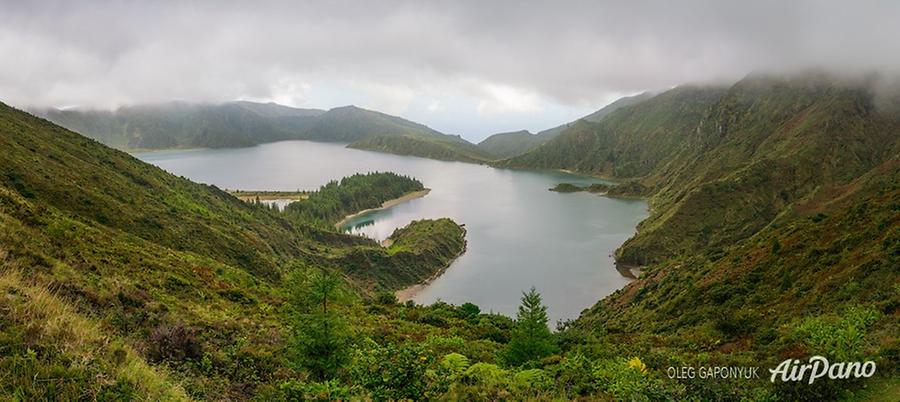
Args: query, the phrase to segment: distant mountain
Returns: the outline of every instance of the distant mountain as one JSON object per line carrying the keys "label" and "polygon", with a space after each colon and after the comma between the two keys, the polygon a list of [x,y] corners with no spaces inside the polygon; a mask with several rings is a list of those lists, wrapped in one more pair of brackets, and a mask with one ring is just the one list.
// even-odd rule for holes
{"label": "distant mountain", "polygon": [[370,137],[349,144],[348,148],[376,151],[402,155],[416,156],[439,160],[458,161],[474,163],[484,163],[496,159],[493,155],[487,153],[478,147],[457,136],[441,135],[426,135],[408,134],[406,135],[390,135]]}
{"label": "distant mountain", "polygon": [[593,122],[598,122],[611,113],[619,109],[636,104],[647,99],[652,98],[655,94],[648,92],[642,94],[621,98],[595,112],[583,117],[578,120],[532,134],[525,130],[513,132],[494,134],[478,144],[483,150],[497,156],[497,159],[504,159],[522,154],[551,140],[573,125],[582,120]]}
{"label": "distant mountain", "polygon": [[260,103],[238,101],[219,104],[198,104],[179,102],[123,107],[113,111],[70,110],[47,109],[32,111],[37,114],[65,127],[120,149],[153,149],[199,147],[238,147],[289,139],[305,139],[317,141],[350,142],[372,136],[417,134],[415,135],[440,136],[444,135],[423,125],[393,116],[352,106],[340,107],[326,111],[315,109],[299,109],[272,103]]}
{"label": "distant mountain", "polygon": [[153,149],[203,147],[237,147],[295,138],[307,129],[323,111],[314,109],[296,109],[272,103],[265,104],[241,101],[218,104],[199,104],[179,102],[123,107],[113,111],[60,110],[56,109],[33,110],[34,113],[71,130],[76,131],[110,146],[122,149]]}
{"label": "distant mountain", "polygon": [[379,112],[364,109],[353,106],[346,106],[332,109],[318,117],[315,121],[303,135],[304,139],[319,141],[352,142],[368,137],[383,136],[406,135],[445,136],[439,132],[421,124]]}
{"label": "distant mountain", "polygon": [[545,142],[544,138],[535,135],[526,130],[495,134],[487,138],[478,144],[478,148],[501,159],[507,158],[521,154]]}

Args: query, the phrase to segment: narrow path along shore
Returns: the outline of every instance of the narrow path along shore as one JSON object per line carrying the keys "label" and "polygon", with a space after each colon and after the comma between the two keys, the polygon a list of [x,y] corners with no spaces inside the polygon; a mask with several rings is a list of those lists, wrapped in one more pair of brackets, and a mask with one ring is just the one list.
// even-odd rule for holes
{"label": "narrow path along shore", "polygon": [[407,201],[423,197],[428,194],[431,190],[426,188],[422,190],[408,193],[398,198],[392,199],[384,202],[380,207],[367,209],[347,216],[334,225],[338,229],[354,218],[367,213],[380,210],[386,209]]}

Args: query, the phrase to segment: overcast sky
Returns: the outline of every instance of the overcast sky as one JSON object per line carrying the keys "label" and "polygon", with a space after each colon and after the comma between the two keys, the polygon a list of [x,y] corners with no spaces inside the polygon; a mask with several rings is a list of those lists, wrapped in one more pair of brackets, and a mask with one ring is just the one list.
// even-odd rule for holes
{"label": "overcast sky", "polygon": [[739,4],[724,1],[594,2],[409,1],[235,2],[140,1],[118,2],[68,0],[32,2],[0,0],[0,101],[21,107],[66,107],[111,108],[122,105],[173,100],[217,102],[238,99],[273,101],[291,106],[325,108],[351,104],[399,115],[476,141],[493,132],[522,129],[541,130],[585,115],[621,96],[697,81],[734,81],[753,71],[820,67],[845,70],[896,69],[900,64],[900,2],[896,1],[770,1],[750,1]]}

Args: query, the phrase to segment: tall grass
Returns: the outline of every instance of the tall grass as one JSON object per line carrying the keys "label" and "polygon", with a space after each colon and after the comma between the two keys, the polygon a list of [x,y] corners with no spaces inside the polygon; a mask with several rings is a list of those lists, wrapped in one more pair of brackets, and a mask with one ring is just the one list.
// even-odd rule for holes
{"label": "tall grass", "polygon": [[[82,315],[64,300],[46,288],[25,278],[18,264],[9,260],[7,251],[0,247],[0,320],[4,325],[0,346],[4,353],[0,354],[0,363],[7,369],[0,390],[0,399],[5,399],[4,394],[14,400],[41,399],[61,399],[65,400],[96,399],[99,394],[119,384],[125,386],[129,398],[151,401],[178,401],[189,400],[182,388],[170,381],[162,370],[152,367],[129,346],[111,336],[95,321]],[[20,342],[12,343],[13,336],[6,334],[17,330],[27,335]],[[18,356],[15,351],[24,347],[25,353]]]}

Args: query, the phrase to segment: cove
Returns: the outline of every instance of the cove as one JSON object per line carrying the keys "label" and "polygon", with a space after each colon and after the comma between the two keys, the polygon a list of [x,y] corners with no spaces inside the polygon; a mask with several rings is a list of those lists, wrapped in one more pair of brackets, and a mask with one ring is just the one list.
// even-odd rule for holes
{"label": "cove", "polygon": [[636,225],[648,215],[646,201],[614,199],[587,193],[555,193],[547,190],[560,182],[587,185],[602,180],[561,172],[540,172],[509,170],[458,162],[448,162],[349,149],[340,144],[299,141],[284,141],[245,148],[158,151],[134,154],[139,159],[195,181],[226,189],[291,191],[315,189],[331,180],[361,172],[390,171],[415,177],[432,190],[427,195],[381,210],[355,216],[343,225],[342,230],[380,240],[386,238],[397,228],[417,219],[448,217],[466,226],[468,246],[466,252],[441,275],[412,297],[418,303],[427,304],[440,300],[456,304],[471,302],[479,305],[484,312],[500,312],[514,317],[522,292],[533,286],[542,294],[552,321],[577,318],[581,311],[629,282],[614,267],[613,251],[634,233]]}

